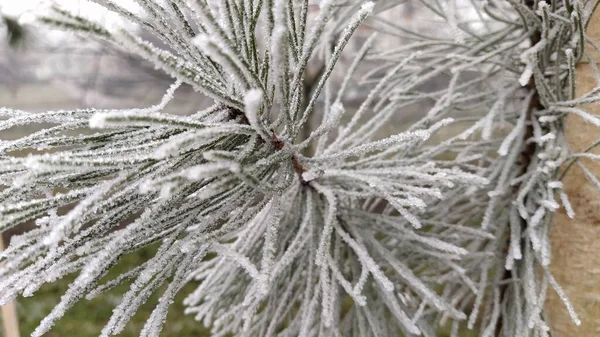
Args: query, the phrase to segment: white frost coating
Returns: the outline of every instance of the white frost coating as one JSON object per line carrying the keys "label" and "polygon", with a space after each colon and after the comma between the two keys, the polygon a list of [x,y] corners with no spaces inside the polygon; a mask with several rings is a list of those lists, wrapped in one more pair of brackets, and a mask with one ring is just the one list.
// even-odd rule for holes
{"label": "white frost coating", "polygon": [[519,78],[519,81],[520,85],[524,87],[525,86],[529,83],[531,76],[533,75],[532,62],[527,62],[525,66],[525,68]]}
{"label": "white frost coating", "polygon": [[263,139],[268,141],[270,139],[268,135],[265,131],[261,124],[261,120],[259,115],[262,103],[262,99],[263,95],[260,89],[252,89],[247,91],[244,97],[245,114],[250,124],[254,129]]}
{"label": "white frost coating", "polygon": [[403,133],[391,136],[385,139],[361,145],[354,148],[339,152],[335,154],[321,156],[317,158],[320,160],[325,160],[359,156],[371,152],[385,149],[393,144],[427,140],[430,136],[430,132],[423,130],[418,130],[418,131]]}
{"label": "white frost coating", "polygon": [[526,50],[520,55],[520,60],[526,65],[520,77],[519,78],[519,82],[522,86],[526,86],[531,78],[533,74],[533,69],[534,65],[538,60],[537,53],[544,48],[547,40],[543,39],[530,48]]}
{"label": "white frost coating", "polygon": [[324,175],[324,171],[320,169],[312,169],[307,171],[302,174],[302,178],[307,182],[314,180]]}
{"label": "white frost coating", "polygon": [[193,43],[197,46],[202,49],[208,48],[210,46],[208,45],[210,40],[208,36],[204,34],[197,34],[192,40]]}
{"label": "white frost coating", "polygon": [[202,165],[194,166],[185,170],[185,171],[181,172],[180,176],[190,180],[195,181],[201,180],[205,178],[209,178],[213,176],[217,172],[222,172],[230,167],[230,166],[224,163],[212,163],[210,164],[206,164]]}
{"label": "white frost coating", "polygon": [[371,1],[368,1],[361,5],[361,12],[368,14],[372,13],[373,10],[375,6],[375,2]]}
{"label": "white frost coating", "polygon": [[450,30],[456,42],[461,44],[464,43],[465,39],[463,31],[459,28],[457,20],[457,14],[458,16],[457,10],[458,0],[450,0],[443,6],[444,10]]}
{"label": "white frost coating", "polygon": [[[140,306],[159,291],[165,290],[140,335],[158,336],[173,298],[191,280],[198,281],[184,302],[187,313],[211,328],[213,336],[235,335],[334,336],[384,336],[387,332],[431,335],[439,325],[459,326],[469,312],[468,327],[482,327],[478,337],[536,335],[549,329],[542,310],[548,288],[556,288],[576,323],[580,321],[556,281],[548,274],[550,215],[562,206],[570,217],[575,216],[560,179],[564,166],[579,165],[594,185],[600,182],[580,159],[597,160],[595,153],[572,153],[565,142],[564,117],[575,113],[597,127],[600,120],[578,107],[600,102],[600,88],[574,98],[574,64],[582,49],[580,4],[574,0],[548,5],[541,1],[537,13],[518,1],[500,2],[485,10],[476,2],[422,0],[426,7],[440,9],[439,16],[427,18],[427,33],[396,18],[396,3],[359,3],[271,1],[258,6],[251,1],[142,0],[137,13],[122,7],[115,1],[93,0],[136,24],[160,42],[161,48],[139,37],[137,30],[115,30],[60,11],[50,15],[70,25],[47,24],[96,36],[151,62],[175,80],[155,106],[141,109],[82,109],[33,113],[0,107],[0,130],[50,125],[17,139],[0,142],[0,231],[31,221],[38,226],[14,239],[0,257],[0,302],[33,294],[45,284],[78,273],[62,300],[34,333],[42,336],[76,302],[127,282],[129,288],[101,333],[102,337],[121,333]],[[163,112],[183,83],[214,101],[211,107],[188,117]],[[159,246],[153,258],[104,283],[105,273],[125,255],[149,245]],[[357,52],[352,47],[363,42],[364,21],[376,31]],[[538,29],[542,40],[529,44]],[[78,132],[89,124],[93,132]]]}
{"label": "white frost coating", "polygon": [[[167,104],[173,99],[175,91],[184,83],[180,80],[176,80],[168,89],[165,94],[161,100],[158,104],[148,108],[144,109],[130,109],[128,114],[143,113],[154,113],[164,109]],[[103,128],[107,126],[107,118],[111,115],[105,114],[100,114],[96,113],[90,118],[89,125],[92,128]]]}
{"label": "white frost coating", "polygon": [[569,218],[573,219],[575,217],[575,213],[570,203],[567,195],[562,190],[559,194],[561,201]]}
{"label": "white frost coating", "polygon": [[89,121],[89,126],[92,128],[105,128],[106,126],[106,119],[107,115],[105,114],[96,114],[92,116]]}
{"label": "white frost coating", "polygon": [[508,154],[509,148],[512,143],[515,139],[519,135],[524,131],[527,114],[527,111],[529,102],[533,96],[533,93],[530,93],[525,100],[521,109],[521,113],[514,127],[508,135],[504,139],[498,150],[498,154],[502,156],[506,156]]}

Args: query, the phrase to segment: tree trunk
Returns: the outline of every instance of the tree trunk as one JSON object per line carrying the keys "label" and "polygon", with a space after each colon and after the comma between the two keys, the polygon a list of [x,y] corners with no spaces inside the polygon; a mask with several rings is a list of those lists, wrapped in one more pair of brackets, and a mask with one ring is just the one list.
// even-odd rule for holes
{"label": "tree trunk", "polygon": [[[589,179],[578,165],[573,165],[563,179],[564,189],[568,196],[576,215],[572,220],[566,214],[565,209],[560,209],[554,216],[550,239],[552,246],[552,254],[551,271],[571,301],[582,322],[581,326],[575,326],[560,299],[553,290],[549,292],[546,307],[552,331],[552,337],[600,337],[600,190]],[[582,152],[600,138],[600,129],[576,115],[570,114],[567,118],[565,127],[567,141],[573,151]],[[591,66],[585,59],[577,65],[576,80],[576,97],[591,90],[598,85],[594,78]],[[587,28],[587,33],[594,41],[600,41],[600,10],[595,10]],[[600,161],[593,161],[589,159],[581,159],[581,163],[587,167],[595,177],[600,177]],[[600,116],[600,104],[583,105],[585,111]],[[593,54],[593,62],[600,63],[600,54],[593,52],[593,46],[586,46],[586,52]],[[596,147],[590,153],[600,154],[600,147]]]}
{"label": "tree trunk", "polygon": [[[8,303],[1,307],[1,313],[4,336],[9,337],[20,337],[17,315],[14,301],[9,303]],[[0,251],[4,250],[4,244],[2,235],[0,233]]]}

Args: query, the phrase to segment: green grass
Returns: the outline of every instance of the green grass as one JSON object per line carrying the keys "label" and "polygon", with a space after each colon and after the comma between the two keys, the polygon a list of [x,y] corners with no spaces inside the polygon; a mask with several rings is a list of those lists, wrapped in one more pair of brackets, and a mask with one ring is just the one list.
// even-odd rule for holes
{"label": "green grass", "polygon": [[[69,310],[63,318],[44,336],[51,337],[96,337],[109,319],[113,309],[120,301],[122,295],[128,290],[129,284],[125,283],[91,300],[82,300]],[[72,276],[54,283],[45,285],[31,297],[18,299],[17,306],[22,337],[29,336],[39,323],[52,309],[58,302],[61,296],[67,289],[74,276]],[[190,283],[184,287],[170,308],[167,320],[163,329],[162,336],[171,337],[210,337],[209,329],[194,320],[192,316],[184,315],[183,298],[195,288],[196,284]],[[164,288],[153,295],[150,301],[143,305],[126,327],[120,336],[137,337]],[[155,249],[147,248],[124,257],[121,262],[111,269],[107,278],[111,278],[130,269],[148,260],[154,253]],[[451,324],[439,329],[439,337],[450,336]],[[475,337],[477,333],[461,328],[460,337]]]}
{"label": "green grass", "polygon": [[[120,301],[121,297],[128,289],[129,284],[125,283],[91,300],[82,300],[69,310],[45,337],[96,337],[109,319],[113,309]],[[49,313],[68,287],[69,282],[75,278],[71,277],[44,286],[32,297],[18,299],[17,306],[22,337],[29,336],[43,318]],[[183,298],[195,288],[195,284],[188,284],[180,293],[175,302],[170,308],[166,324],[163,329],[162,336],[193,337],[210,337],[209,330],[194,320],[192,316],[184,315]],[[151,300],[141,307],[120,336],[138,336],[164,288],[164,287],[152,296]],[[115,266],[109,273],[109,277],[122,273],[150,258],[153,253],[153,249],[146,249],[124,257],[122,262]]]}

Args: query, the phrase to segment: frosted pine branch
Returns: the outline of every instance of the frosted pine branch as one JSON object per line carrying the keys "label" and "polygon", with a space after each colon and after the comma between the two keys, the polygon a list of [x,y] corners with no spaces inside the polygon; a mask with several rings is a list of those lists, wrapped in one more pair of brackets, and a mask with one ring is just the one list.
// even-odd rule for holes
{"label": "frosted pine branch", "polygon": [[[45,25],[96,38],[140,56],[172,76],[174,83],[156,105],[143,109],[49,111],[37,114],[0,107],[0,130],[43,123],[48,127],[15,140],[0,142],[0,229],[4,231],[32,220],[37,227],[11,239],[11,245],[0,254],[0,302],[34,294],[42,285],[73,274],[76,279],[32,335],[41,336],[79,300],[96,297],[122,283],[130,285],[100,335],[117,335],[151,294],[164,290],[140,335],[159,336],[171,302],[186,283],[198,285],[185,299],[186,312],[212,329],[213,336],[389,336],[398,334],[434,336],[439,325],[451,324],[455,336],[462,321],[481,336],[544,336],[547,326],[542,306],[548,287],[558,292],[576,323],[580,320],[549,270],[548,220],[560,206],[574,214],[560,181],[561,167],[585,166],[575,160],[595,155],[571,152],[565,144],[562,124],[566,115],[575,113],[597,126],[598,120],[575,106],[600,100],[597,90],[574,98],[574,63],[585,56],[582,37],[587,3],[571,0],[551,7],[540,1],[535,9],[519,1],[486,3],[453,1],[441,7],[436,1],[420,0],[433,23],[448,27],[451,34],[414,32],[402,22],[389,22],[372,2],[321,1],[313,18],[308,16],[310,2],[278,1],[137,1],[144,15],[134,14],[110,0],[93,0],[155,36],[165,46],[160,48],[140,38],[137,32],[103,26],[59,8],[39,21]],[[163,111],[183,84],[214,100],[214,106],[190,116],[174,116]],[[156,248],[154,257],[111,280],[104,277],[124,256],[146,247]],[[421,102],[430,107],[416,122],[389,131],[389,125],[410,106]],[[304,83],[309,62],[323,62],[323,72],[307,98]],[[376,30],[357,53],[347,50],[361,27]],[[351,108],[349,91],[362,88],[368,92],[355,109]],[[441,89],[425,90],[424,86],[444,74],[449,78]],[[319,111],[324,115],[303,139],[302,131]],[[406,37],[410,42],[394,45],[384,42],[393,37]],[[462,16],[462,10],[475,12],[478,22]],[[599,185],[588,169],[589,180]]]}

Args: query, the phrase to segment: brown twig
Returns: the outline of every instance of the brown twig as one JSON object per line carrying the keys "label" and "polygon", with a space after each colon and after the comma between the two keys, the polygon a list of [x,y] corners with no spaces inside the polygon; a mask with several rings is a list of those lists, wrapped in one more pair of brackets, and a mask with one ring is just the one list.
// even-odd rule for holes
{"label": "brown twig", "polygon": [[[520,154],[518,161],[521,166],[521,176],[527,173],[536,151],[536,146],[535,142],[527,142],[534,134],[533,125],[530,123],[526,125],[523,139],[525,145]],[[541,103],[538,91],[537,90],[534,77],[532,75],[526,87],[528,92],[534,92],[528,104],[525,120],[529,121],[536,110],[540,110],[544,108]],[[502,277],[503,284],[500,289],[500,303],[504,302],[508,286],[513,276],[512,270],[506,269]],[[541,39],[541,32],[537,31],[532,34],[531,41],[532,46],[538,43]],[[502,317],[500,317],[496,326],[496,336],[500,337],[503,324]],[[505,255],[508,254],[508,250],[510,245],[510,229],[509,227],[505,248]],[[525,219],[521,218],[521,233],[526,229],[527,223]],[[513,194],[518,194],[521,186],[520,182],[513,189]],[[534,5],[533,1],[526,1],[526,3],[532,10]],[[525,243],[522,239],[520,245],[524,247]]]}
{"label": "brown twig", "polygon": [[[307,171],[306,170],[300,163],[297,158],[296,156],[292,156],[291,161],[294,168],[302,184],[306,184],[307,182],[303,179],[302,174]],[[283,141],[282,142],[274,131],[272,133],[274,143],[276,148],[279,150],[283,149],[285,145]]]}
{"label": "brown twig", "polygon": [[[299,162],[296,156],[292,156],[291,161],[294,168],[298,176],[301,183],[306,184],[307,182],[303,179],[302,174],[307,171]],[[243,123],[250,125],[249,121],[244,112],[236,108],[230,108],[230,116],[232,120],[238,117],[242,119]],[[274,146],[278,150],[282,150],[285,145],[283,141],[278,136],[275,131],[272,131],[272,138]]]}

